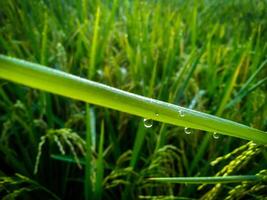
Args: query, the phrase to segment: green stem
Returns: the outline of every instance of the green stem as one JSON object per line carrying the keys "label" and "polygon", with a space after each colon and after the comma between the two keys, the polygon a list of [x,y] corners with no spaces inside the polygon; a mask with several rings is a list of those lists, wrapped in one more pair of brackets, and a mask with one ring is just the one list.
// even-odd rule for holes
{"label": "green stem", "polygon": [[93,195],[92,182],[91,180],[92,176],[92,150],[91,143],[92,145],[91,136],[91,127],[90,120],[91,122],[90,113],[90,105],[88,104],[86,104],[86,145],[87,147],[85,159],[85,174],[84,179],[85,177],[84,184],[85,200],[89,200],[92,195]]}
{"label": "green stem", "polygon": [[237,176],[227,176],[209,177],[165,177],[149,178],[150,181],[154,181],[166,183],[177,183],[196,184],[209,184],[226,183],[230,183],[248,181],[258,181],[262,180],[262,177],[261,176],[253,175],[239,175]]}

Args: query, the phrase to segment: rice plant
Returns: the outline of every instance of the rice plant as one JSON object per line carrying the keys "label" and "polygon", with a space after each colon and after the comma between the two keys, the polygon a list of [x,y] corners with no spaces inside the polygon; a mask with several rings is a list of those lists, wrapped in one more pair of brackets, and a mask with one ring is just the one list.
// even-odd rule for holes
{"label": "rice plant", "polygon": [[20,1],[6,0],[0,3],[0,199],[166,199],[263,199],[267,197],[266,188],[266,180],[267,106],[266,102],[267,46],[267,3],[263,1],[227,1],[191,0],[187,1],[145,0],[91,0],[70,1],[48,0]]}

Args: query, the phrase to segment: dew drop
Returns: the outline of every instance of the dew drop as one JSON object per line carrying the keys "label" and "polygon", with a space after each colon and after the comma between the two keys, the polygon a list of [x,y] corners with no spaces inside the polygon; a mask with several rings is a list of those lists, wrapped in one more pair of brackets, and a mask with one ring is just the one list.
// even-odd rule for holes
{"label": "dew drop", "polygon": [[144,126],[147,128],[151,128],[153,124],[153,120],[151,119],[144,119]]}
{"label": "dew drop", "polygon": [[156,117],[160,116],[159,115],[159,113],[155,113]]}
{"label": "dew drop", "polygon": [[187,127],[186,128],[185,126],[184,131],[186,134],[191,134],[191,129]]}
{"label": "dew drop", "polygon": [[184,117],[185,116],[185,112],[182,110],[177,111],[179,112],[180,117]]}
{"label": "dew drop", "polygon": [[219,137],[218,133],[214,132],[213,135],[214,140],[215,139],[219,139]]}

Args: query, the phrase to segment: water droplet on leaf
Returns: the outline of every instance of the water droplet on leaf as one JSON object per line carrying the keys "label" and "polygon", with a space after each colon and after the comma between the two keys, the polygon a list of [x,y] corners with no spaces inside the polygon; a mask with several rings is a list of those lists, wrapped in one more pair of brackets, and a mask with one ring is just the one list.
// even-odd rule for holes
{"label": "water droplet on leaf", "polygon": [[149,119],[144,119],[144,126],[147,128],[151,128],[153,124],[153,120]]}
{"label": "water droplet on leaf", "polygon": [[213,135],[214,140],[215,139],[219,139],[219,137],[218,133],[214,132]]}
{"label": "water droplet on leaf", "polygon": [[191,134],[191,129],[186,127],[185,126],[184,131],[186,134]]}
{"label": "water droplet on leaf", "polygon": [[185,116],[185,112],[182,110],[177,111],[179,112],[180,117],[184,117]]}

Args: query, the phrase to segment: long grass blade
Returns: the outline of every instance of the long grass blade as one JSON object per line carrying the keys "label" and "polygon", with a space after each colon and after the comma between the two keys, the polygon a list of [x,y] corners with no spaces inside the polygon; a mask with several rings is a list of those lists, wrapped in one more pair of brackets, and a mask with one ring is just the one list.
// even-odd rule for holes
{"label": "long grass blade", "polygon": [[48,68],[40,65],[1,55],[0,58],[0,77],[12,81],[28,86],[83,101],[125,112],[142,117],[166,123],[203,130],[211,132],[214,132],[249,140],[252,140],[260,144],[267,144],[267,134],[260,130],[250,127],[225,119],[186,108],[161,101],[145,97],[124,91],[102,84],[85,79],[53,69]]}

